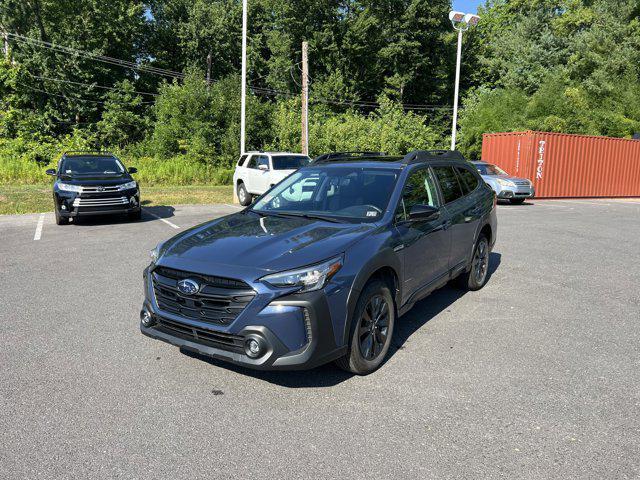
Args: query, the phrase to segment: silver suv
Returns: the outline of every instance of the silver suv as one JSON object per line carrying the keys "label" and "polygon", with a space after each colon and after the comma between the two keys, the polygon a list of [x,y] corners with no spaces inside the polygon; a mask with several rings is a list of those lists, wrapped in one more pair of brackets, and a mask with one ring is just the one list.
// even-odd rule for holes
{"label": "silver suv", "polygon": [[480,161],[473,161],[472,163],[477,169],[485,182],[496,192],[498,199],[508,200],[513,204],[522,204],[526,199],[535,197],[535,190],[531,181],[527,179],[512,176],[497,166],[492,164]]}

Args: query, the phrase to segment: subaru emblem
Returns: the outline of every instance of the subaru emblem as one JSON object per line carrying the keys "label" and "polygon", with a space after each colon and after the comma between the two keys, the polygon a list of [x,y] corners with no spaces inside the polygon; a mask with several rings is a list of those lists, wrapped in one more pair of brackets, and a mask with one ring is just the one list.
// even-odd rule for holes
{"label": "subaru emblem", "polygon": [[182,279],[177,284],[178,290],[182,293],[186,295],[193,295],[197,293],[200,289],[200,285],[195,281],[191,279]]}
{"label": "subaru emblem", "polygon": [[105,191],[105,187],[101,186],[98,186],[97,189],[98,192],[102,192]]}

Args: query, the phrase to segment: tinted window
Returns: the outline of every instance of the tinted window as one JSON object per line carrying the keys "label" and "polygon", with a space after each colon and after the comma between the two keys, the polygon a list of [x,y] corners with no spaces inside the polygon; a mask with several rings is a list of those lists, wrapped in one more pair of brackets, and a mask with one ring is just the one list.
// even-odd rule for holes
{"label": "tinted window", "polygon": [[410,211],[413,206],[418,204],[427,205],[434,207],[438,207],[437,190],[432,175],[428,169],[421,169],[411,173],[404,187],[400,204],[396,213],[396,220],[406,220]]}
{"label": "tinted window", "polygon": [[445,203],[449,203],[454,201],[463,195],[462,191],[453,167],[434,167],[433,169],[435,173],[443,195]]}
{"label": "tinted window", "polygon": [[269,161],[267,156],[262,155],[257,157],[257,166],[264,165],[269,169]]}
{"label": "tinted window", "polygon": [[257,158],[259,158],[255,155],[253,155],[246,166],[248,168],[257,169]]}
{"label": "tinted window", "polygon": [[467,194],[473,191],[477,188],[479,182],[476,176],[472,172],[465,168],[456,168],[459,174],[462,181],[463,190],[465,194]]}
{"label": "tinted window", "polygon": [[244,163],[247,157],[247,155],[242,155],[239,160],[237,164],[237,166],[242,166]]}
{"label": "tinted window", "polygon": [[68,157],[63,160],[60,170],[64,174],[77,174],[81,175],[94,174],[120,174],[125,172],[124,166],[116,158],[112,157],[86,156],[79,156],[75,157]]}
{"label": "tinted window", "polygon": [[379,220],[387,209],[390,197],[397,182],[398,170],[374,168],[346,167],[306,168],[297,171],[271,190],[254,205],[253,210],[267,214],[270,212],[284,214],[314,214],[364,222],[374,222]]}
{"label": "tinted window", "polygon": [[274,170],[296,170],[300,168],[309,164],[310,160],[307,156],[295,156],[279,155],[272,157],[272,162]]}

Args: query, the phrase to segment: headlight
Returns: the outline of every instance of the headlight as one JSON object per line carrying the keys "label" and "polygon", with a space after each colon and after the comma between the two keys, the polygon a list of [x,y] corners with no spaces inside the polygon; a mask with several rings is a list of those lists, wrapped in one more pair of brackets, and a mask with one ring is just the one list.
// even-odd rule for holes
{"label": "headlight", "polygon": [[150,254],[152,263],[154,264],[158,261],[161,256],[161,249],[164,243],[165,242],[160,242],[155,248],[151,250]]}
{"label": "headlight", "polygon": [[322,289],[328,282],[339,270],[343,266],[343,261],[342,257],[337,257],[316,265],[265,276],[261,280],[273,286],[280,287],[301,287],[299,292],[308,292]]}
{"label": "headlight", "polygon": [[59,190],[71,192],[75,192],[79,193],[82,192],[82,187],[77,185],[72,185],[59,182],[58,183],[57,185]]}
{"label": "headlight", "polygon": [[506,187],[515,187],[515,184],[512,182],[508,180],[503,180],[505,179],[498,178],[497,180],[498,184],[499,184]]}
{"label": "headlight", "polygon": [[119,186],[119,190],[121,191],[126,190],[133,189],[137,187],[137,183],[135,181],[131,181],[131,182],[126,183]]}

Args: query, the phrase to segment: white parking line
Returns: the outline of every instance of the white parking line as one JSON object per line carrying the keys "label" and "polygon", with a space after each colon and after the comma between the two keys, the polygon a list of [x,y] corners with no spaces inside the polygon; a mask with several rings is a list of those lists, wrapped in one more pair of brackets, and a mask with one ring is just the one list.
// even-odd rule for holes
{"label": "white parking line", "polygon": [[169,221],[168,220],[161,217],[148,211],[147,209],[144,209],[145,212],[153,217],[158,219],[175,229],[179,229],[180,227]]}
{"label": "white parking line", "polygon": [[34,241],[37,241],[41,239],[42,232],[45,215],[43,212],[39,217],[34,236]]}

